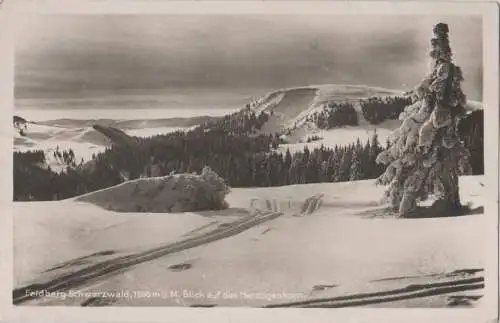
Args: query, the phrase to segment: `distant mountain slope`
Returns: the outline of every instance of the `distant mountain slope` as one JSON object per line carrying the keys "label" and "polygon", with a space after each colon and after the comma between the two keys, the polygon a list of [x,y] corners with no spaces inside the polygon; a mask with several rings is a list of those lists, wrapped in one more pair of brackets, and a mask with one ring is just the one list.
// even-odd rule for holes
{"label": "distant mountain slope", "polygon": [[95,130],[90,127],[72,128],[65,128],[43,125],[28,121],[27,126],[22,135],[16,131],[13,138],[14,144],[13,150],[20,152],[35,150],[40,150],[44,151],[46,159],[46,166],[50,166],[53,171],[59,172],[66,169],[67,165],[54,155],[57,151],[61,151],[72,149],[75,155],[75,160],[78,164],[81,160],[87,161],[92,158],[92,154],[96,154],[102,151],[113,143],[106,136]]}
{"label": "distant mountain slope", "polygon": [[251,103],[251,108],[258,113],[265,111],[273,115],[268,122],[269,124],[264,126],[263,132],[275,132],[286,129],[294,128],[303,124],[306,118],[323,107],[323,105],[332,102],[355,101],[373,96],[380,96],[397,95],[402,93],[402,91],[373,87],[362,85],[322,85],[308,86],[278,90],[268,93],[262,98]]}
{"label": "distant mountain slope", "polygon": [[[310,135],[316,134],[320,137],[329,137],[324,141],[319,141],[315,144],[343,144],[355,142],[358,137],[362,141],[369,138],[376,128],[381,140],[385,141],[392,130],[399,126],[399,120],[388,120],[373,126],[364,119],[360,105],[360,100],[372,97],[404,96],[404,91],[364,85],[353,85],[323,84],[276,90],[268,93],[261,98],[250,103],[249,107],[257,114],[264,112],[268,113],[269,119],[261,128],[260,133],[268,134],[275,133],[287,133],[286,141],[291,144],[304,143]],[[358,114],[359,125],[325,130],[321,130],[306,121],[308,117],[322,110],[324,105],[330,103],[341,103],[347,101],[351,102]],[[473,110],[482,109],[482,102],[468,101],[467,110]]]}
{"label": "distant mountain slope", "polygon": [[[375,96],[379,97],[403,95],[403,91],[363,85],[322,84],[274,90],[251,102],[236,115],[235,119],[252,112],[258,117],[262,112],[268,116],[255,134],[281,134],[287,143],[278,148],[284,152],[288,147],[292,150],[302,150],[307,143],[310,147],[323,145],[328,146],[354,144],[358,138],[363,142],[369,139],[376,129],[380,142],[385,142],[392,131],[399,126],[399,120],[388,120],[376,125],[372,125],[364,119],[359,100]],[[92,154],[102,151],[114,142],[119,144],[135,142],[134,137],[147,137],[190,128],[220,119],[219,116],[202,116],[147,119],[119,120],[94,118],[85,120],[66,118],[40,122],[33,122],[17,115],[13,122],[26,120],[27,127],[22,134],[17,131],[14,135],[14,149],[20,151],[31,149],[41,149],[50,154],[58,146],[62,149],[73,148],[79,161],[81,157],[86,161],[91,159]],[[344,102],[351,101],[357,113],[359,122],[358,126],[348,126],[326,130],[321,130],[306,119],[323,109],[323,105],[334,102]],[[482,109],[482,102],[468,101],[468,110]],[[238,120],[230,120],[227,124],[238,127]],[[308,144],[307,142],[312,136],[316,136],[320,139]],[[200,110],[200,114],[208,114],[211,110]],[[97,124],[98,128],[91,128]]]}
{"label": "distant mountain slope", "polygon": [[83,119],[61,118],[53,120],[38,122],[38,124],[50,126],[67,128],[90,127],[96,124],[118,128],[124,130],[132,130],[148,128],[173,127],[191,127],[217,118],[218,117],[206,116],[197,116],[195,117],[177,117],[169,118],[147,119],[134,119],[126,120],[104,119]]}
{"label": "distant mountain slope", "polygon": [[[264,95],[262,98],[250,103],[250,107],[257,113],[263,112],[267,112],[274,115],[268,122],[269,124],[264,126],[263,132],[274,132],[288,128],[302,126],[306,118],[323,107],[323,105],[334,102],[343,102],[347,101],[352,102],[359,113],[359,118],[363,124],[364,119],[359,108],[359,101],[371,97],[404,96],[404,90],[395,90],[364,85],[346,85],[324,84],[276,90]],[[482,103],[475,101],[468,101],[468,110],[482,109]]]}
{"label": "distant mountain slope", "polygon": [[139,141],[137,137],[130,136],[121,130],[117,128],[109,126],[104,126],[97,124],[93,125],[93,129],[101,133],[111,140],[114,144],[123,145],[128,145],[137,144]]}

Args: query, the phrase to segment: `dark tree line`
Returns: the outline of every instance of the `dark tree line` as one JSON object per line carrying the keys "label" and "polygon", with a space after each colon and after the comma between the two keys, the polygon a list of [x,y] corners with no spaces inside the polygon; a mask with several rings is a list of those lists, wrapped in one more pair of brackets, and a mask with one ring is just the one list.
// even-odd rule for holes
{"label": "dark tree line", "polygon": [[322,111],[315,113],[307,118],[306,120],[315,124],[318,128],[323,129],[329,129],[344,126],[353,126],[358,125],[358,115],[352,104],[348,102],[342,103],[332,102],[325,105]]}
{"label": "dark tree line", "polygon": [[13,186],[14,200],[38,199],[47,200],[52,199],[52,196],[46,195],[47,187],[50,182],[50,178],[54,174],[50,168],[45,168],[44,166],[46,158],[43,150],[35,150],[35,151],[21,152],[14,152],[13,172],[14,188]]}
{"label": "dark tree line", "polygon": [[[14,174],[15,189],[14,200],[50,200],[67,198],[119,184],[125,180],[155,175],[162,176],[174,173],[185,173],[200,172],[204,166],[209,166],[227,181],[229,185],[234,187],[275,186],[295,184],[343,181],[374,178],[380,174],[381,170],[375,163],[375,157],[382,149],[376,136],[364,145],[359,142],[350,146],[329,148],[323,146],[310,151],[307,147],[302,151],[293,154],[288,150],[284,154],[271,150],[275,136],[260,136],[252,138],[247,136],[222,135],[218,132],[206,132],[194,131],[187,134],[177,133],[154,137],[143,145],[114,146],[95,156],[90,167],[67,168],[66,172],[56,173],[38,166],[44,153],[37,151],[35,159],[32,155],[14,154],[15,169]],[[151,167],[156,167],[157,174],[151,174]]]}
{"label": "dark tree line", "polygon": [[[67,168],[64,172],[58,173],[41,166],[45,161],[44,151],[14,152],[14,200],[50,200],[67,198],[115,185],[127,180],[142,177],[167,175],[173,173],[200,172],[204,166],[209,166],[227,181],[229,185],[234,187],[275,186],[296,184],[358,180],[377,178],[383,171],[383,166],[375,163],[375,157],[388,145],[381,145],[375,136],[368,142],[330,148],[324,146],[311,150],[306,147],[303,151],[279,153],[274,150],[281,142],[278,135],[259,135],[252,136],[221,127],[211,130],[201,126],[191,131],[170,133],[140,140],[139,142],[125,145],[115,145],[94,156],[89,163]],[[471,166],[474,174],[482,174],[484,170],[483,161],[483,133],[484,129],[483,110],[477,110],[464,117],[459,125],[461,138],[471,153]],[[74,153],[67,152],[67,160],[74,160]],[[64,160],[64,151],[61,155]]]}
{"label": "dark tree line", "polygon": [[223,131],[230,134],[252,134],[261,129],[264,123],[268,121],[269,117],[269,114],[263,111],[258,114],[248,108],[241,111],[235,112],[215,120],[211,120],[205,123],[200,126],[202,129],[216,131]]}
{"label": "dark tree line", "polygon": [[32,150],[34,151],[18,152],[14,151],[14,157],[15,161],[18,161],[23,164],[43,164],[47,161],[46,160],[45,154],[43,150]]}
{"label": "dark tree line", "polygon": [[388,119],[397,119],[401,113],[411,102],[410,98],[401,97],[395,96],[397,97],[371,97],[365,100],[360,100],[361,109],[364,117],[369,123],[374,124],[378,124]]}
{"label": "dark tree line", "polygon": [[[160,174],[164,175],[172,171],[183,173],[188,172],[199,172],[204,165],[208,165],[227,181],[229,185],[235,187],[276,186],[296,184],[343,181],[373,178],[377,177],[382,170],[375,162],[376,156],[382,149],[376,136],[371,141],[363,145],[359,141],[355,144],[344,147],[337,146],[333,148],[322,147],[311,150],[306,147],[303,151],[292,154],[288,149],[285,154],[274,151],[257,151],[253,153],[220,154],[216,153],[174,159],[167,162],[161,162],[163,167]],[[352,164],[358,165],[352,169]]]}

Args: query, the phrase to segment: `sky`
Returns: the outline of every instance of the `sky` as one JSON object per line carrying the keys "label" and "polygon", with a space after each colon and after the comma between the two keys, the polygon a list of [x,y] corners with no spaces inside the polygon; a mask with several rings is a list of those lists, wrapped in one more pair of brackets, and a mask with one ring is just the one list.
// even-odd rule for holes
{"label": "sky", "polygon": [[450,27],[450,39],[456,62],[462,67],[465,76],[464,89],[470,99],[480,100],[482,89],[482,34],[480,17],[468,16],[443,17],[421,16],[403,16],[265,15],[75,15],[43,16],[24,17],[16,33],[15,98],[60,97],[79,97],[103,93],[107,94],[155,91],[166,93],[186,93],[228,91],[268,90],[303,85],[331,83],[365,84],[397,89],[404,89],[416,85],[428,71],[428,51],[433,23],[440,21],[448,23]]}

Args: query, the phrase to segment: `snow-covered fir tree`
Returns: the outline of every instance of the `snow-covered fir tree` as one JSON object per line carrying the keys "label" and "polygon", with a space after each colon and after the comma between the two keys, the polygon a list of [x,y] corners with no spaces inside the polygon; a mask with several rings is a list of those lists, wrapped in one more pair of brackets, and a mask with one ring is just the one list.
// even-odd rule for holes
{"label": "snow-covered fir tree", "polygon": [[351,160],[350,171],[349,180],[352,181],[356,181],[361,179],[365,176],[362,174],[360,154],[355,150],[352,156]]}
{"label": "snow-covered fir tree", "polygon": [[399,117],[402,122],[401,126],[392,134],[389,148],[377,155],[377,162],[388,166],[385,171],[377,180],[377,184],[390,185],[385,193],[393,208],[397,210],[400,216],[406,216],[412,213],[417,207],[417,202],[424,200],[432,195],[439,201],[446,204],[452,210],[457,210],[461,207],[459,193],[459,175],[470,172],[470,166],[468,161],[470,154],[459,139],[458,124],[465,110],[466,98],[461,89],[463,78],[461,68],[454,64],[448,36],[448,24],[439,23],[433,27],[433,36],[431,40],[431,71],[415,89],[410,92],[412,104],[406,107]]}

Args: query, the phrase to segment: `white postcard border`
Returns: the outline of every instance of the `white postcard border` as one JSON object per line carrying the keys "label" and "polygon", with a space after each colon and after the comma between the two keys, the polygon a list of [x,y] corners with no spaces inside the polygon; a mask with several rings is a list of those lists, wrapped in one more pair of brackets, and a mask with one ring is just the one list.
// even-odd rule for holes
{"label": "white postcard border", "polygon": [[[0,197],[2,214],[0,225],[0,245],[2,257],[0,264],[2,281],[0,319],[7,322],[194,322],[348,322],[481,322],[494,321],[498,314],[498,211],[499,85],[498,81],[499,69],[499,40],[498,7],[496,3],[440,2],[311,2],[297,2],[279,1],[275,2],[229,1],[211,2],[207,1],[141,2],[98,1],[92,2],[60,1],[30,2],[22,3],[6,0],[0,7],[0,41],[2,48],[0,55],[0,106],[4,109],[1,131],[3,154],[0,160],[5,176],[0,176],[3,192]],[[13,68],[14,64],[13,45],[16,22],[26,18],[27,13],[32,14],[58,13],[63,14],[265,14],[402,15],[436,14],[456,15],[475,14],[483,16],[484,93],[483,98],[485,114],[485,186],[487,191],[485,210],[485,242],[488,247],[484,252],[487,259],[485,301],[480,307],[472,309],[372,309],[365,308],[343,309],[275,309],[219,308],[202,309],[166,307],[136,308],[115,307],[101,308],[49,307],[13,307],[12,302],[12,261],[13,247],[12,224],[12,146]],[[482,251],[478,244],[478,253]]]}

